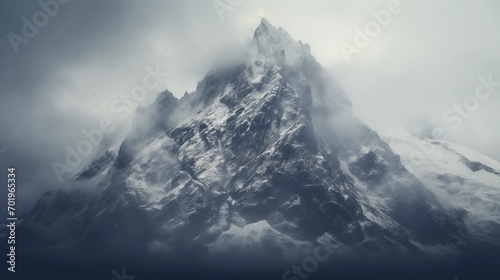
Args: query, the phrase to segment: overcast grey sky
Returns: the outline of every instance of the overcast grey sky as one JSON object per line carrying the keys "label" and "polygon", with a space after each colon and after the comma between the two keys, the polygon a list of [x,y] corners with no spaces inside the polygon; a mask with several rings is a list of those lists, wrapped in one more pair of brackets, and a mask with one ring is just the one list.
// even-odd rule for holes
{"label": "overcast grey sky", "polygon": [[419,1],[401,0],[397,14],[370,39],[370,44],[361,48],[347,60],[341,48],[343,43],[353,45],[357,28],[364,29],[374,18],[373,14],[388,9],[390,0],[363,1],[343,0],[307,1],[303,0],[259,1],[200,0],[144,1],[93,0],[89,1],[72,0],[58,6],[31,38],[11,44],[13,34],[23,37],[24,16],[29,22],[45,20],[39,15],[43,8],[35,1],[11,1],[0,2],[0,51],[0,169],[10,165],[17,166],[19,175],[19,192],[24,198],[37,196],[49,188],[60,185],[50,165],[55,161],[64,162],[67,145],[75,145],[82,137],[81,130],[97,128],[101,119],[108,117],[120,124],[117,135],[123,136],[134,114],[121,121],[110,110],[111,103],[141,84],[149,68],[159,67],[170,74],[152,92],[146,102],[152,100],[157,92],[167,88],[179,97],[186,91],[193,91],[210,63],[223,58],[228,51],[239,48],[250,39],[261,18],[266,17],[273,25],[283,27],[296,39],[309,44],[315,57],[343,87],[352,101],[355,113],[378,132],[390,134],[405,126],[408,121],[421,118],[427,119],[446,130],[451,140],[500,160],[500,132],[498,123],[500,115],[500,88],[480,105],[456,130],[441,116],[456,103],[461,105],[467,97],[473,95],[481,77],[500,81],[500,2],[494,0],[472,1]]}

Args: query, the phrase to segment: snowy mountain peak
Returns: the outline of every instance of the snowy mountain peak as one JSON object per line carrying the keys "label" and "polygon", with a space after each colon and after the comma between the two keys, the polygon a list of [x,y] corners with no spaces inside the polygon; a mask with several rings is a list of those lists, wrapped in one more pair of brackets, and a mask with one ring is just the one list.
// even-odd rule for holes
{"label": "snowy mountain peak", "polygon": [[257,54],[257,59],[265,59],[270,60],[278,66],[282,66],[286,64],[291,65],[296,64],[305,58],[315,60],[310,53],[309,46],[296,41],[283,29],[280,27],[277,28],[272,25],[264,18],[263,18],[260,25],[256,29],[254,33],[253,42],[255,46]]}
{"label": "snowy mountain peak", "polygon": [[287,32],[264,19],[257,28],[249,49],[255,56],[240,64],[213,69],[197,86],[196,91],[177,100],[169,90],[161,93],[155,103],[137,112],[130,134],[123,142],[116,157],[100,161],[91,170],[108,170],[100,183],[101,188],[84,200],[76,194],[60,195],[52,199],[42,198],[23,224],[23,231],[53,248],[60,246],[68,248],[106,248],[114,253],[122,248],[146,253],[159,252],[173,256],[177,254],[206,256],[228,252],[240,252],[242,246],[257,253],[278,258],[307,254],[308,244],[316,245],[325,235],[346,248],[344,252],[369,256],[382,256],[389,252],[417,252],[423,256],[432,256],[434,251],[456,252],[469,245],[470,236],[459,212],[444,206],[432,189],[408,171],[397,154],[373,131],[352,114],[350,101],[342,90],[314,58],[305,44],[293,40]]}
{"label": "snowy mountain peak", "polygon": [[257,34],[257,31],[263,31],[271,29],[275,29],[273,30],[277,29],[272,25],[270,23],[266,18],[262,18],[260,23],[258,27],[257,25],[256,32]]}
{"label": "snowy mountain peak", "polygon": [[256,29],[249,50],[249,59],[252,64],[261,65],[263,62],[279,68],[281,74],[293,89],[301,96],[304,103],[309,110],[323,114],[337,115],[351,110],[351,102],[344,92],[322,67],[312,54],[309,45],[293,39],[289,33],[280,27],[277,28],[271,24],[264,18]]}
{"label": "snowy mountain peak", "polygon": [[256,38],[266,36],[272,36],[277,34],[278,30],[278,29],[271,24],[267,19],[263,18],[262,18],[260,23],[255,30],[254,34],[254,38]]}

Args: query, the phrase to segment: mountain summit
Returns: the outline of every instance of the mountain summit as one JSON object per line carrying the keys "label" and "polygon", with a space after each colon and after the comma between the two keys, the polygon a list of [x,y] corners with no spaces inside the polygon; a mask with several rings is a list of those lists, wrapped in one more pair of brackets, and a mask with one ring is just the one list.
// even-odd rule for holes
{"label": "mountain summit", "polygon": [[377,134],[353,115],[349,99],[311,54],[309,46],[293,40],[287,32],[264,19],[257,28],[248,49],[247,62],[211,71],[198,84],[195,92],[178,99],[168,91],[161,93],[155,103],[139,111],[131,131],[122,144],[116,157],[107,157],[111,163],[111,168],[90,168],[104,173],[97,190],[46,193],[22,222],[23,231],[39,248],[60,254],[77,254],[84,252],[129,253],[190,259],[243,259],[266,263],[307,257],[318,246],[332,248],[333,258],[363,260],[392,259],[417,261],[456,258],[470,251],[474,243],[462,218],[464,214],[453,207],[445,207],[431,189],[407,170],[398,156]]}

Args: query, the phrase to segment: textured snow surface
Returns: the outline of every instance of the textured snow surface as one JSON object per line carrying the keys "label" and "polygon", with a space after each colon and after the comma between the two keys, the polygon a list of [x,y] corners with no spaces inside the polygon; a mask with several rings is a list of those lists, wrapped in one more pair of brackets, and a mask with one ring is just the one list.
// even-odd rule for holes
{"label": "textured snow surface", "polygon": [[[498,237],[500,233],[500,176],[484,169],[474,171],[464,162],[463,157],[472,162],[478,162],[488,166],[495,170],[500,172],[500,163],[479,153],[470,150],[457,144],[444,141],[427,140],[408,135],[389,138],[391,147],[400,155],[405,166],[421,180],[431,190],[438,196],[441,202],[449,207],[460,210],[464,213],[464,220],[469,231],[475,237],[481,240],[498,245],[500,241]],[[426,147],[424,151],[429,151],[425,157],[412,156],[417,151],[421,151],[421,147]]]}
{"label": "textured snow surface", "polygon": [[311,242],[298,241],[273,229],[267,221],[258,221],[260,222],[251,223],[241,227],[232,224],[228,230],[224,231],[218,239],[213,243],[208,245],[211,252],[215,254],[229,254],[235,251],[244,254],[271,255],[276,255],[282,257],[298,255],[311,250],[312,246]]}

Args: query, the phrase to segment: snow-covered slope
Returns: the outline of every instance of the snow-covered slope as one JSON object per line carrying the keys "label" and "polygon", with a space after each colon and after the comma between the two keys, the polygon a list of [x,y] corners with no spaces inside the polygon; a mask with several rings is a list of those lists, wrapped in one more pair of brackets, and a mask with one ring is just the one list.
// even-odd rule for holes
{"label": "snow-covered slope", "polygon": [[445,141],[423,139],[409,134],[388,138],[390,145],[402,158],[404,165],[424,183],[439,199],[446,207],[459,210],[463,215],[464,222],[469,232],[476,241],[483,243],[482,246],[500,246],[500,163],[495,160],[456,144]]}

